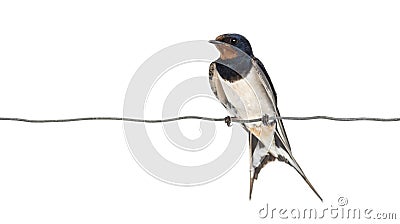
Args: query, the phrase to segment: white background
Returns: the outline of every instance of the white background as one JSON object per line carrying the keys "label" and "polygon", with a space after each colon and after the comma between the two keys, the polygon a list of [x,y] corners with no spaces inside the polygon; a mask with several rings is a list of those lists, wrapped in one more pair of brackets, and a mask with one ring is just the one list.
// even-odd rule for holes
{"label": "white background", "polygon": [[[88,116],[121,116],[125,91],[132,76],[140,64],[157,51],[170,45],[188,40],[211,39],[222,33],[234,32],[243,34],[251,41],[255,55],[263,61],[275,85],[282,115],[378,116],[383,117],[400,116],[399,94],[400,54],[400,4],[396,1],[265,1],[261,3],[241,1],[202,1],[181,3],[170,1],[142,1],[138,3],[127,1],[69,1],[64,3],[51,1],[1,1],[0,6],[0,116],[42,119]],[[166,184],[155,179],[142,170],[134,161],[125,142],[122,123],[108,121],[55,124],[31,124],[1,121],[0,126],[0,223],[219,223],[264,223],[282,220],[259,219],[257,211],[268,203],[271,207],[286,208],[322,208],[337,204],[337,198],[343,196],[349,199],[349,207],[371,208],[385,212],[399,212],[399,184],[398,169],[400,123],[311,121],[286,121],[285,125],[296,158],[311,181],[326,201],[322,204],[292,168],[282,163],[269,164],[261,173],[255,184],[253,200],[248,200],[248,158],[246,153],[228,174],[209,184],[196,187],[179,187]]]}

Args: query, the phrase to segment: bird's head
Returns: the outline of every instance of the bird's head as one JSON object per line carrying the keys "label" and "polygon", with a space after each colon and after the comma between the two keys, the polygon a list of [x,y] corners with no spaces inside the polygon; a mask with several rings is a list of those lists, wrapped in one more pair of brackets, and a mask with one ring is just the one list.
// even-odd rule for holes
{"label": "bird's head", "polygon": [[[224,35],[220,35],[214,40],[217,41],[222,42],[233,46],[239,49],[244,52],[251,57],[253,57],[253,54],[251,46],[249,41],[243,36],[239,34],[222,34]],[[225,53],[223,52],[221,52],[221,54]],[[225,55],[226,56],[229,57],[229,55]],[[221,56],[225,56],[223,55],[221,55]]]}

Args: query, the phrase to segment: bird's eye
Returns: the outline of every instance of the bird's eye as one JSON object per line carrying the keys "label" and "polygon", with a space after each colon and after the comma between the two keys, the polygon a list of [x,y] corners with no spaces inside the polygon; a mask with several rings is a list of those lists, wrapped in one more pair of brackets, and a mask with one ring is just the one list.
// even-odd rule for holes
{"label": "bird's eye", "polygon": [[230,42],[232,42],[230,43],[234,45],[238,42],[236,38],[232,38]]}

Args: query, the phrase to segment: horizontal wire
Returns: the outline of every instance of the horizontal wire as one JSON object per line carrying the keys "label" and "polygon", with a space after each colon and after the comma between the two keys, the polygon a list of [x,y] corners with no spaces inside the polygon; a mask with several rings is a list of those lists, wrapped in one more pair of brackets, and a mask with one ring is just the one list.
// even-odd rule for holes
{"label": "horizontal wire", "polygon": [[301,121],[308,120],[321,120],[344,121],[370,121],[389,122],[400,121],[400,117],[390,118],[364,117],[342,117],[320,116],[306,116],[302,117],[290,116],[268,116],[259,118],[251,119],[239,119],[235,117],[214,118],[210,117],[196,116],[181,116],[177,117],[162,119],[141,119],[137,118],[115,117],[86,117],[63,119],[30,119],[20,118],[0,117],[0,121],[13,121],[31,123],[54,123],[69,122],[101,120],[119,121],[123,121],[143,123],[163,123],[190,119],[210,121],[218,122],[222,121],[227,122],[227,118],[229,118],[229,122],[240,123],[251,123],[263,121],[268,123],[268,121],[285,120],[297,120]]}
{"label": "horizontal wire", "polygon": [[387,118],[367,117],[347,117],[349,118],[339,117],[324,116],[318,115],[320,116],[316,116],[296,117],[278,117],[278,119],[285,120],[315,120],[319,119],[337,121],[370,121],[389,122],[400,121],[400,117],[391,118]]}

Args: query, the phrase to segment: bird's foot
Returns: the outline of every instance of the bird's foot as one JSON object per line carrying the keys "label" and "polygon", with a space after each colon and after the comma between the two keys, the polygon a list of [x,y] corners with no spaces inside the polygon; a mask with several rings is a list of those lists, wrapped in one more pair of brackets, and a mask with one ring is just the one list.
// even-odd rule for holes
{"label": "bird's foot", "polygon": [[232,125],[232,120],[230,116],[228,116],[224,118],[224,120],[228,127],[231,127]]}
{"label": "bird's foot", "polygon": [[264,126],[270,126],[276,122],[274,118],[273,120],[268,114],[264,114],[261,119],[262,122]]}

